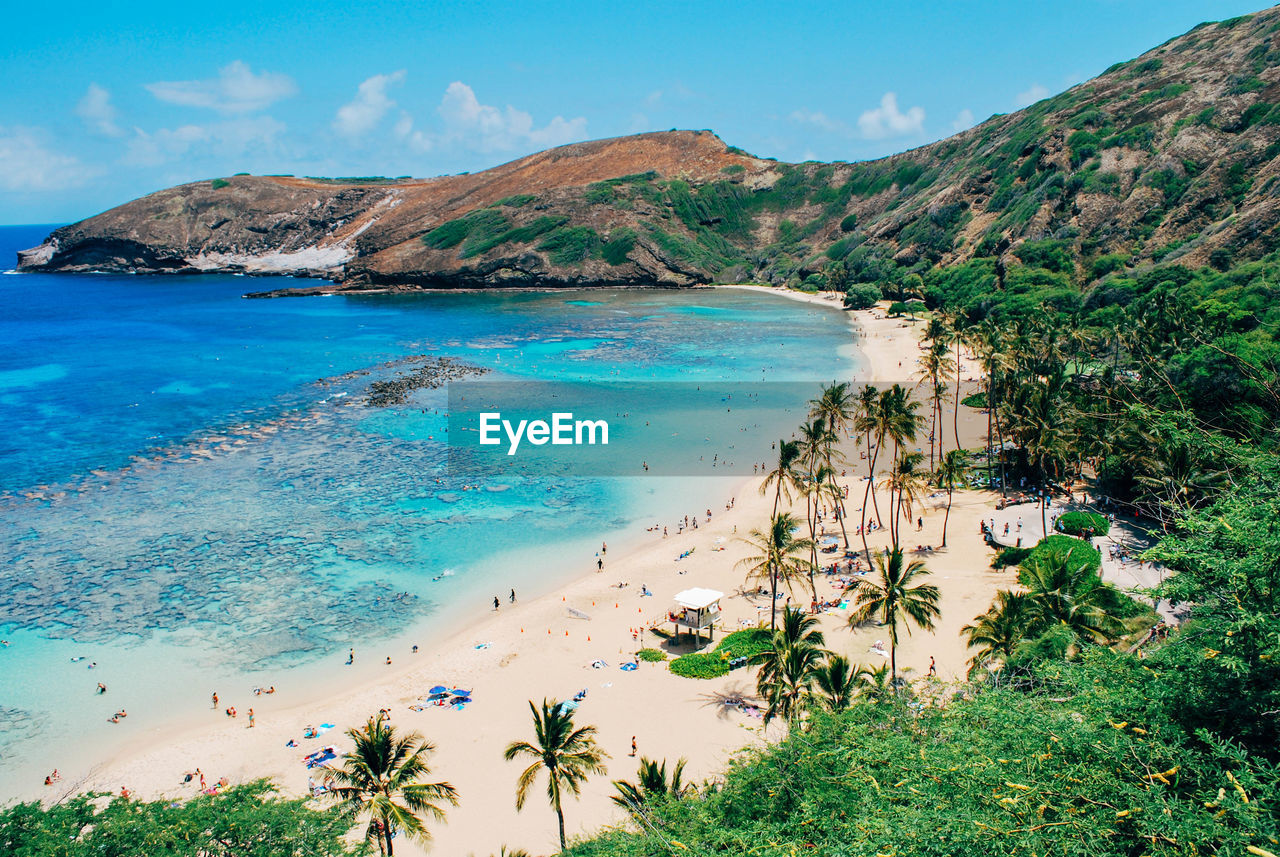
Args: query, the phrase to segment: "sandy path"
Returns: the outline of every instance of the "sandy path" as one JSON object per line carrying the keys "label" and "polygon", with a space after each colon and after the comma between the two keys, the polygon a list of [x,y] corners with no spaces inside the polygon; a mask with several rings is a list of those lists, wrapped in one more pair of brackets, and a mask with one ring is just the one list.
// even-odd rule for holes
{"label": "sandy path", "polygon": [[[473,629],[421,653],[368,651],[369,656],[394,658],[386,679],[319,704],[291,704],[286,688],[276,695],[222,700],[238,706],[242,716],[235,721],[210,708],[206,727],[182,734],[149,733],[85,779],[86,786],[117,791],[124,784],[144,798],[192,792],[179,784],[183,773],[199,766],[211,782],[224,775],[233,782],[264,776],[274,778],[286,791],[303,793],[309,777],[300,757],[330,742],[342,751],[350,745],[340,731],[388,707],[396,725],[422,731],[437,747],[433,773],[458,787],[462,805],[450,811],[448,823],[435,829],[437,854],[490,854],[504,844],[546,854],[556,848],[554,813],[535,795],[522,814],[514,810],[514,784],[520,766],[502,761],[501,750],[511,740],[532,737],[527,700],[567,698],[584,687],[589,691],[577,720],[598,726],[601,745],[610,753],[609,775],[588,782],[581,801],[566,806],[567,829],[576,836],[622,820],[609,800],[611,778],[634,778],[636,760],[628,758],[633,734],[643,756],[689,759],[688,775],[696,780],[717,775],[735,751],[761,740],[759,722],[716,705],[717,694],[754,688],[754,676],[745,669],[712,681],[681,680],[661,665],[642,664],[634,673],[617,669],[623,657],[639,648],[630,629],[662,619],[679,590],[701,585],[722,590],[726,629],[754,621],[767,600],[736,595],[744,576],[734,565],[750,550],[738,537],[768,522],[770,500],[745,483],[732,510],[714,509],[711,521],[681,536],[650,534],[648,543],[626,556],[607,555],[603,573],[588,575],[542,598],[477,616]],[[911,557],[925,559],[942,591],[942,618],[935,632],[904,635],[898,663],[922,677],[932,656],[944,681],[961,677],[967,657],[958,629],[987,607],[997,587],[1009,584],[1013,574],[989,570],[989,554],[978,533],[993,495],[957,491],[948,529],[949,548]],[[860,346],[871,364],[868,379],[905,379],[919,354],[911,324],[860,311]],[[823,616],[829,647],[876,666],[884,661],[869,651],[872,641],[888,638],[883,629],[846,630],[843,612]],[[463,711],[435,709],[415,713],[406,707],[435,684],[473,689],[475,701]],[[924,530],[903,524],[906,547],[941,544],[943,496],[924,512]],[[985,420],[971,415],[961,421],[962,438],[972,447],[985,438]],[[844,481],[851,491],[850,511],[856,521],[864,484],[852,471]],[[302,726],[328,722],[339,727],[318,740],[301,740]],[[249,731],[243,715],[252,704],[257,714],[257,726]],[[597,657],[610,664],[602,670],[588,666]],[[695,552],[683,562],[675,558],[690,547]],[[820,580],[819,595],[836,591]],[[871,545],[884,544],[888,535],[876,535]],[[298,749],[284,746],[290,738],[300,739]],[[570,606],[592,618],[574,618]],[[852,464],[865,467],[851,448]],[[642,584],[654,595],[641,596]]]}

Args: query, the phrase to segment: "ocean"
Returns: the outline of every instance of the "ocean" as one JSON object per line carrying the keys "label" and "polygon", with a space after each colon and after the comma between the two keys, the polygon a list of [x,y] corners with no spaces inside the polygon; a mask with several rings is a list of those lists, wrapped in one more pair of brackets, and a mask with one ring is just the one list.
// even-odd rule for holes
{"label": "ocean", "polygon": [[[699,434],[696,417],[673,415],[667,459],[685,462],[661,476],[639,471],[580,477],[527,472],[470,477],[448,467],[446,390],[417,389],[404,404],[377,409],[364,404],[370,383],[403,374],[407,357],[455,357],[508,384],[632,382],[693,386],[772,381],[794,398],[791,409],[743,439],[732,455],[743,462],[768,459],[767,439],[799,422],[806,401],[840,364],[852,373],[857,354],[843,313],[763,293],[735,290],[649,291],[610,290],[345,296],[245,301],[243,293],[288,285],[241,276],[5,275],[0,282],[0,640],[0,800],[37,794],[45,772],[104,759],[138,735],[206,709],[210,691],[272,683],[321,691],[366,674],[343,669],[348,649],[379,654],[393,643],[427,643],[490,607],[491,598],[512,588],[531,598],[589,570],[603,538],[621,551],[650,525],[723,505],[743,479],[714,468],[729,452]],[[0,227],[0,268],[13,267],[16,250],[36,245],[52,227]],[[127,727],[106,722],[122,706],[130,712]]]}

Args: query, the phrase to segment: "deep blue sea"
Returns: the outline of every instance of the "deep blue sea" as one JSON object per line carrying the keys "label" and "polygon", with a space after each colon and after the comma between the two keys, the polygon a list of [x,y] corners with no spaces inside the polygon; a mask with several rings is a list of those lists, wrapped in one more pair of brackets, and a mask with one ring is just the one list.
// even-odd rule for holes
{"label": "deep blue sea", "polygon": [[[313,677],[353,647],[396,638],[426,639],[513,585],[533,596],[585,571],[602,536],[623,546],[642,521],[666,520],[723,502],[735,482],[695,468],[689,433],[671,445],[691,461],[688,477],[539,478],[527,475],[478,483],[442,473],[445,391],[418,391],[405,406],[378,409],[363,405],[369,382],[395,374],[385,364],[418,354],[459,357],[506,380],[693,382],[769,381],[795,383],[797,409],[840,359],[851,365],[854,346],[842,313],[765,294],[732,290],[379,295],[247,300],[241,294],[287,283],[236,276],[161,276],[0,274],[0,636],[9,644],[0,649],[0,801],[24,793],[57,763],[50,748],[106,755],[119,734],[104,722],[116,705],[159,719],[207,703],[207,688],[293,670]],[[16,250],[37,245],[52,227],[0,227],[0,270],[14,267]],[[111,685],[111,702],[93,698],[97,681]],[[738,454],[764,459],[768,454],[743,447]]]}

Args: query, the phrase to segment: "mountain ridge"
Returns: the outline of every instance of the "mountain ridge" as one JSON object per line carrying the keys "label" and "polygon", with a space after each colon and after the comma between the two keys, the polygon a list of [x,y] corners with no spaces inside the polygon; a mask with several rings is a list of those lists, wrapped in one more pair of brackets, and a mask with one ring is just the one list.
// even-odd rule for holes
{"label": "mountain ridge", "polygon": [[272,273],[333,278],[340,289],[475,288],[514,286],[686,286],[743,280],[840,288],[854,282],[889,282],[981,256],[1014,263],[1022,242],[1055,241],[1069,253],[1073,277],[1081,286],[1113,270],[1171,262],[1200,267],[1258,258],[1280,247],[1280,8],[1251,15],[1199,26],[1101,75],[1014,113],[998,115],[952,137],[874,161],[790,164],[751,156],[706,131],[659,132],[572,144],[526,156],[479,173],[424,179],[326,179],[238,176],[191,183],[149,195],[54,232],[41,246],[19,254],[21,270]]}

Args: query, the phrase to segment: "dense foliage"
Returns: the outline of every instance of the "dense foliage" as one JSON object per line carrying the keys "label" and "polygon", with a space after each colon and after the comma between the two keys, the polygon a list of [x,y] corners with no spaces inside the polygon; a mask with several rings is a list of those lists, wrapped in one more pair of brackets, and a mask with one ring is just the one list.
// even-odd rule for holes
{"label": "dense foliage", "polygon": [[10,857],[133,857],[137,855],[163,855],[167,857],[278,857],[283,854],[328,857],[369,853],[365,843],[354,846],[344,839],[352,824],[347,816],[311,808],[305,800],[280,798],[266,781],[258,781],[229,788],[216,795],[199,796],[185,802],[143,801],[84,794],[44,808],[36,802],[17,804],[0,810],[0,853]]}
{"label": "dense foliage", "polygon": [[697,652],[680,656],[670,663],[670,671],[681,676],[693,678],[712,678],[726,674],[730,671],[729,660],[742,657],[750,658],[768,649],[770,644],[770,634],[768,630],[752,628],[733,632],[726,635],[713,650],[706,652]]}

